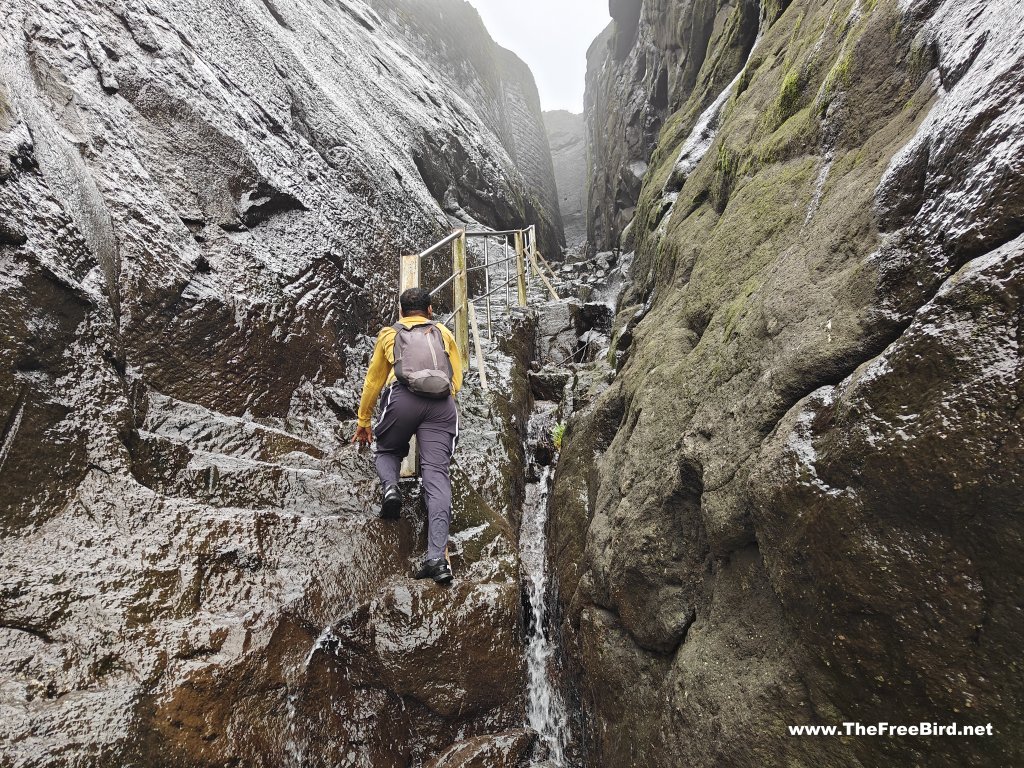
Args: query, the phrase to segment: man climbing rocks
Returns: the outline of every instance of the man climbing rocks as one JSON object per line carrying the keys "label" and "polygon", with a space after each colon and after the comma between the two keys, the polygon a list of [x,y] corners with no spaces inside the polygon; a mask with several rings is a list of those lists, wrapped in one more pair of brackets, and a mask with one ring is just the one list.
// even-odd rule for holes
{"label": "man climbing rocks", "polygon": [[[458,438],[458,413],[454,398],[462,384],[462,365],[455,338],[446,327],[433,321],[432,299],[430,293],[420,288],[411,288],[400,294],[400,323],[380,330],[365,380],[358,415],[358,427],[352,442],[366,444],[376,439],[375,466],[383,488],[382,517],[395,520],[400,516],[402,497],[398,482],[401,463],[409,451],[410,438],[416,434],[421,476],[428,514],[428,546],[425,558],[414,578],[432,578],[439,583],[451,582],[452,574],[447,554],[452,497],[449,467]],[[383,387],[382,410],[374,431],[370,429],[372,412]]]}

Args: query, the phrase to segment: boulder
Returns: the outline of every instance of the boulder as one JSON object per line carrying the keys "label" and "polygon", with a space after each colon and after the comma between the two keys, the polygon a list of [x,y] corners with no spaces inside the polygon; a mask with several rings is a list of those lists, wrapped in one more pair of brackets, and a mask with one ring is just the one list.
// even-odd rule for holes
{"label": "boulder", "polygon": [[580,313],[580,321],[581,327],[584,332],[593,330],[605,334],[611,333],[613,318],[613,312],[611,307],[603,302],[585,302],[581,308]]}
{"label": "boulder", "polygon": [[537,327],[538,351],[540,359],[550,364],[557,364],[570,360],[576,351],[580,329],[580,318],[581,304],[576,300],[571,298],[543,303],[537,307],[538,329]]}
{"label": "boulder", "polygon": [[529,377],[532,397],[537,400],[544,400],[556,402],[561,402],[564,396],[564,391],[566,386],[572,378],[572,372],[553,368],[545,368],[537,372],[530,372]]}

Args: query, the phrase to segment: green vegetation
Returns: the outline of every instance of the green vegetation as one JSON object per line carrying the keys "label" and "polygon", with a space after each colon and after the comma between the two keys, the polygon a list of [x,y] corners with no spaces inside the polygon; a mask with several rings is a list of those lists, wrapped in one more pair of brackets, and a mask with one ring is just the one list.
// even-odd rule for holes
{"label": "green vegetation", "polygon": [[791,35],[791,40],[796,40],[801,30],[805,17],[805,11],[801,9],[797,18],[794,24],[793,31]]}
{"label": "green vegetation", "polygon": [[850,73],[852,60],[852,51],[848,51],[841,56],[826,76],[819,98],[818,111],[820,116],[824,116],[836,93],[850,87],[852,80]]}
{"label": "green vegetation", "polygon": [[779,117],[783,121],[793,114],[800,98],[801,91],[800,78],[798,71],[792,70],[784,76],[780,89],[777,105]]}
{"label": "green vegetation", "polygon": [[555,425],[552,430],[551,434],[556,450],[561,451],[562,447],[562,443],[566,427],[566,423],[562,422]]}
{"label": "green vegetation", "polygon": [[917,85],[936,64],[936,53],[934,47],[919,36],[911,42],[908,64],[911,81]]}
{"label": "green vegetation", "polygon": [[[841,0],[815,9],[799,3],[772,34],[789,45],[762,46],[740,77],[738,91],[744,95],[729,101],[719,133],[707,155],[688,175],[681,189],[667,188],[681,143],[694,123],[696,106],[706,94],[698,95],[666,122],[640,196],[635,217],[637,272],[685,302],[688,315],[711,320],[697,324],[702,356],[712,349],[764,331],[760,306],[766,300],[769,271],[794,247],[810,249],[822,263],[838,259],[837,249],[870,249],[873,237],[863,224],[869,217],[863,199],[851,200],[846,214],[827,213],[849,231],[849,238],[821,244],[804,242],[803,225],[819,171],[824,113],[841,95],[852,113],[842,116],[844,130],[861,139],[862,111],[877,108],[870,89],[892,85],[878,78],[878,66],[864,58],[877,49],[917,70],[928,68],[935,51],[925,46],[912,47],[909,39],[888,45],[895,3],[863,1],[860,19],[849,27],[843,23],[854,0]],[[876,184],[898,124],[879,135],[868,146],[845,151],[838,146],[829,182],[851,198]],[[659,366],[659,345],[648,336],[631,347],[630,366],[639,369]],[[708,369],[712,379],[733,375],[730,355],[723,355]],[[920,78],[910,77],[907,101],[928,100],[931,91],[917,88]],[[666,192],[679,192],[671,220],[665,225]],[[910,131],[910,118],[900,118]],[[823,230],[816,237],[831,238]]]}
{"label": "green vegetation", "polygon": [[749,61],[741,72],[739,80],[737,81],[736,92],[737,97],[743,94],[747,89],[755,73],[761,62]]}
{"label": "green vegetation", "polygon": [[739,154],[729,149],[724,142],[719,144],[713,179],[711,184],[710,199],[715,209],[720,213],[724,210],[739,174],[741,159]]}
{"label": "green vegetation", "polygon": [[784,10],[782,0],[765,0],[762,4],[762,13],[769,25],[773,23],[781,16]]}
{"label": "green vegetation", "polygon": [[756,278],[750,278],[742,287],[739,294],[725,307],[723,319],[725,323],[724,330],[724,341],[728,342],[734,335],[738,321],[746,314],[751,296],[761,287],[761,281]]}

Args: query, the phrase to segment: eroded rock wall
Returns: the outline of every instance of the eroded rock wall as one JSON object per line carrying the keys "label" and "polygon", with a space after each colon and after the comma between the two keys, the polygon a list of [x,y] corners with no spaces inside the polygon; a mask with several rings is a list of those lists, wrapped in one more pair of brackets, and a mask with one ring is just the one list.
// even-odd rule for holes
{"label": "eroded rock wall", "polygon": [[608,4],[613,20],[588,50],[585,101],[588,172],[587,228],[589,245],[598,252],[618,248],[622,235],[634,217],[640,191],[661,129],[669,117],[690,119],[712,101],[741,66],[757,34],[760,6],[757,0],[645,0],[615,0]]}
{"label": "eroded rock wall", "polygon": [[[999,766],[1021,761],[1023,689],[1010,656],[1024,632],[1015,597],[1022,583],[1022,372],[1019,348],[1024,249],[1024,62],[1019,44],[1024,18],[1017,2],[796,0],[764,4],[748,60],[722,56],[728,37],[711,46],[692,89],[664,125],[643,181],[633,227],[636,250],[629,283],[618,301],[611,387],[569,424],[553,493],[552,542],[567,640],[589,728],[585,747],[591,764],[625,766],[881,765]],[[995,736],[982,738],[792,738],[787,724],[849,722],[992,724]],[[733,61],[716,78],[728,85],[716,107],[715,61]],[[737,30],[752,11],[741,5],[732,9]],[[599,122],[588,130],[618,139]],[[700,4],[672,3],[681,14]]]}
{"label": "eroded rock wall", "polygon": [[[537,225],[541,248],[554,253],[565,243],[559,211],[551,155],[540,111],[540,101],[534,78],[527,65],[512,52],[496,44],[489,35],[478,12],[470,3],[447,0],[371,0],[370,4],[423,60],[430,63],[435,77],[465,101],[499,140],[513,162],[524,183],[521,195],[514,203]],[[479,188],[474,205],[465,200],[465,192],[455,183],[449,206],[460,205],[470,210],[486,206],[497,193],[497,189]]]}
{"label": "eroded rock wall", "polygon": [[[523,723],[522,631],[514,529],[522,449],[510,415],[523,407],[525,379],[516,386],[507,358],[491,376],[501,389],[495,400],[463,398],[465,439],[482,434],[478,455],[455,471],[459,513],[453,550],[463,577],[458,589],[440,593],[405,578],[423,543],[414,499],[400,524],[377,521],[371,462],[348,445],[371,335],[394,314],[397,255],[422,248],[448,232],[454,216],[504,228],[540,215],[557,236],[557,206],[530,197],[538,167],[517,164],[519,147],[366,3],[288,0],[152,3],[5,2],[0,37],[0,715],[0,762],[27,766],[293,764],[389,766],[426,761],[463,739],[502,735]],[[522,68],[504,64],[487,83],[529,94],[532,85]],[[543,151],[540,110],[526,99],[517,120],[531,119]]]}
{"label": "eroded rock wall", "polygon": [[582,114],[575,114],[564,110],[548,111],[543,115],[554,168],[560,210],[566,237],[566,246],[576,253],[584,248],[586,240],[586,197],[587,176],[585,122]]}

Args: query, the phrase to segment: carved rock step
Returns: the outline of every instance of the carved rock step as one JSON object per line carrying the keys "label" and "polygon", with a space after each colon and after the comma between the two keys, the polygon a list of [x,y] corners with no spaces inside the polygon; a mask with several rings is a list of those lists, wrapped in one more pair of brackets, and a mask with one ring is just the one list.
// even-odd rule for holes
{"label": "carved rock step", "polygon": [[[283,462],[287,458],[293,462],[298,459],[303,466],[309,466],[307,459],[321,459],[324,454],[324,449],[283,430],[217,412],[196,404],[183,401],[155,392],[150,392],[143,429],[184,444],[194,451],[227,455],[267,462]],[[305,457],[295,457],[302,453]]]}

